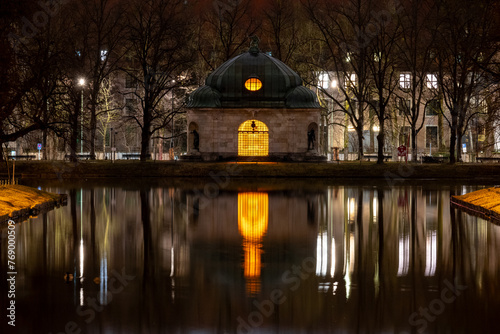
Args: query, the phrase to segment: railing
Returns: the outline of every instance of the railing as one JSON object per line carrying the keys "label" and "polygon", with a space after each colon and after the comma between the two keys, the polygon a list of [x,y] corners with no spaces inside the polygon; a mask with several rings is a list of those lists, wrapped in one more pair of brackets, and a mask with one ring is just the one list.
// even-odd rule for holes
{"label": "railing", "polygon": [[19,179],[17,178],[13,179],[15,180],[9,179],[0,179],[0,185],[17,185],[19,183]]}
{"label": "railing", "polygon": [[141,155],[141,153],[123,153],[122,156],[123,159],[128,159],[126,160],[133,159],[140,159]]}
{"label": "railing", "polygon": [[483,161],[489,162],[488,161],[500,163],[500,157],[478,157],[476,158],[477,162],[483,163]]}

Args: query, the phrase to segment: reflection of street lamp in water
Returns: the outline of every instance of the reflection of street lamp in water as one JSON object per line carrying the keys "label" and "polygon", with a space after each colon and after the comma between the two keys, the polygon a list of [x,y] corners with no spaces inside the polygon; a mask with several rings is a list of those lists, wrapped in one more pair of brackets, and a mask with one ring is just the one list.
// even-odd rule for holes
{"label": "reflection of street lamp in water", "polygon": [[81,88],[81,132],[80,136],[81,148],[81,152],[79,153],[83,154],[83,89],[86,82],[84,78],[80,78],[78,81],[78,84]]}

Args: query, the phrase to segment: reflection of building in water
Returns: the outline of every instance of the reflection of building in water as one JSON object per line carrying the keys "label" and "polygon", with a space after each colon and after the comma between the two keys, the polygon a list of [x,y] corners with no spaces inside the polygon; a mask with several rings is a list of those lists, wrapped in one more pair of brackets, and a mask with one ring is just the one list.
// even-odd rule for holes
{"label": "reflection of building in water", "polygon": [[400,190],[398,197],[398,209],[397,213],[398,231],[398,263],[397,276],[400,277],[408,275],[410,258],[410,216],[409,197],[410,195],[407,190]]}
{"label": "reflection of building in water", "polygon": [[250,295],[254,295],[260,292],[261,257],[262,253],[262,239],[266,232],[268,227],[268,194],[256,192],[246,192],[238,194],[238,224],[239,230],[243,238],[244,262],[244,275],[247,280],[247,291]]}
{"label": "reflection of building in water", "polygon": [[426,237],[426,241],[425,276],[434,276],[436,272],[437,260],[437,251],[438,247],[437,242],[438,214],[438,202],[437,191],[428,191],[426,201],[425,221]]}
{"label": "reflection of building in water", "polygon": [[435,276],[438,269],[442,272],[447,271],[448,267],[439,267],[438,259],[441,253],[448,253],[450,248],[445,245],[449,240],[449,235],[439,240],[439,218],[447,213],[442,211],[444,197],[439,197],[437,191],[428,191],[424,193],[406,188],[395,188],[389,191],[363,187],[336,188],[328,190],[327,216],[320,223],[317,241],[317,275],[324,278],[342,279],[346,281],[347,296],[349,297],[351,285],[356,286],[352,279],[360,275],[371,277],[377,286],[383,270],[386,280],[409,276],[410,271],[427,276]]}
{"label": "reflection of building in water", "polygon": [[[186,199],[188,214],[188,239],[194,258],[200,260],[199,265],[205,266],[204,258],[208,256],[225,259],[211,269],[213,277],[227,282],[230,274],[233,286],[245,282],[247,292],[252,295],[260,292],[263,275],[280,277],[288,267],[281,267],[284,258],[300,263],[306,249],[306,256],[312,256],[316,238],[319,216],[318,193],[275,191],[263,192],[237,192],[229,191],[221,192],[216,198],[208,198],[199,193],[187,194]],[[231,259],[233,267],[222,266]],[[245,278],[244,282],[238,282],[235,277]],[[264,267],[271,270],[263,273]],[[196,210],[192,209],[196,202]],[[278,263],[278,267],[271,265]]]}
{"label": "reflection of building in water", "polygon": [[[49,321],[39,320],[44,332],[63,327],[81,301],[79,292],[83,286],[85,302],[89,296],[106,305],[106,311],[89,324],[89,332],[96,332],[105,327],[115,332],[127,327],[130,332],[236,332],[238,316],[248,323],[256,319],[256,302],[269,308],[265,303],[277,288],[284,292],[285,301],[264,316],[258,332],[271,332],[278,327],[283,332],[300,329],[315,333],[340,332],[410,332],[419,328],[409,325],[409,315],[423,307],[430,309],[441,296],[446,281],[467,285],[467,289],[443,312],[432,326],[455,323],[455,329],[470,328],[482,323],[497,324],[494,312],[498,310],[500,227],[456,210],[448,210],[449,190],[430,191],[408,186],[379,188],[364,186],[349,187],[336,186],[317,191],[296,190],[249,192],[223,191],[216,197],[209,198],[191,190],[177,191],[156,188],[150,191],[116,189],[116,197],[106,189],[96,188],[93,195],[84,188],[82,201],[72,192],[73,204],[51,212],[29,222],[16,225],[17,255],[26,265],[19,288],[30,292],[17,296],[28,311],[35,315],[42,302],[57,310],[47,315]],[[121,273],[123,269],[127,274],[137,276],[122,293],[104,294],[119,283],[113,279],[113,271]],[[84,284],[65,285],[62,275],[68,270],[85,276]],[[53,293],[53,278],[58,276],[70,293]],[[248,284],[250,278],[257,278],[260,283],[258,296],[250,296],[244,292],[257,287]],[[316,256],[316,271],[304,269],[304,264]],[[137,309],[130,308],[129,300],[137,301],[141,307]],[[40,296],[39,303],[30,303],[31,296]],[[6,257],[7,248],[2,248],[2,257]],[[76,296],[73,305],[71,291]]]}

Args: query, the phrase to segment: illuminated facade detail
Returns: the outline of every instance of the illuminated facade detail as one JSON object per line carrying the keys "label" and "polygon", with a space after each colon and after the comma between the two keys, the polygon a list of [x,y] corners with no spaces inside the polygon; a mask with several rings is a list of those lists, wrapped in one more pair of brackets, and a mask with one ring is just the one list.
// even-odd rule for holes
{"label": "illuminated facade detail", "polygon": [[262,87],[262,82],[258,78],[252,77],[254,78],[249,78],[245,83],[245,88],[249,91],[257,91],[261,89]]}
{"label": "illuminated facade detail", "polygon": [[268,156],[269,152],[269,134],[268,127],[264,123],[257,120],[249,120],[240,125],[238,132],[238,156]]}
{"label": "illuminated facade detail", "polygon": [[262,237],[266,234],[268,226],[268,214],[269,210],[268,197],[267,193],[252,192],[238,193],[238,225],[240,234],[243,236],[244,262],[244,275],[247,280],[247,291],[249,295],[254,295],[260,292],[261,254],[262,256]]}

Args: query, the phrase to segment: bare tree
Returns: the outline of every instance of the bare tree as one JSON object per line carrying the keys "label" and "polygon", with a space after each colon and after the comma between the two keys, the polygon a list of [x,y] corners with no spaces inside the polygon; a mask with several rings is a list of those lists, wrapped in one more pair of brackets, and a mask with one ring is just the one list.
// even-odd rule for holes
{"label": "bare tree", "polygon": [[150,158],[150,144],[151,136],[157,131],[168,124],[174,115],[174,110],[167,111],[160,108],[162,99],[173,89],[179,85],[178,77],[182,75],[192,60],[192,53],[189,47],[190,34],[191,30],[189,17],[190,13],[188,5],[183,0],[131,0],[127,14],[127,37],[129,45],[128,55],[132,61],[122,69],[138,83],[137,89],[132,93],[140,102],[142,115],[129,115],[141,128],[141,162]]}
{"label": "bare tree", "polygon": [[367,42],[368,46],[368,71],[372,81],[371,91],[373,99],[368,101],[372,109],[378,120],[379,126],[379,132],[377,136],[378,147],[377,158],[377,163],[381,165],[384,161],[384,153],[386,138],[386,120],[390,117],[388,107],[393,97],[398,85],[397,68],[397,42],[401,37],[400,21],[398,20],[398,16],[401,9],[399,3],[388,0],[381,0],[379,1],[372,1],[369,5],[371,14],[370,25],[375,27],[375,31]]}
{"label": "bare tree", "polygon": [[84,67],[85,79],[88,83],[88,105],[90,113],[89,129],[90,137],[90,153],[91,159],[95,159],[95,153],[98,105],[101,103],[100,99],[101,87],[106,79],[118,68],[118,64],[122,57],[124,50],[122,43],[124,38],[123,11],[122,3],[109,0],[89,0],[91,1],[76,2],[74,12],[76,24],[73,33],[78,42],[79,52],[84,62]]}
{"label": "bare tree", "polygon": [[339,110],[345,113],[357,134],[358,152],[358,159],[362,159],[363,155],[364,130],[373,81],[370,75],[371,51],[369,47],[372,37],[368,30],[372,21],[371,0],[351,0],[333,5],[327,1],[317,0],[308,0],[304,2],[310,18],[319,31],[324,48],[317,67],[323,70],[323,76],[332,69],[334,74],[332,79],[337,81],[337,88],[333,91],[328,87],[319,87],[323,93],[334,102],[334,110]]}
{"label": "bare tree", "polygon": [[484,0],[473,2],[462,0],[458,2],[446,0],[439,1],[438,14],[442,21],[438,30],[438,35],[436,47],[439,73],[438,77],[439,87],[449,113],[445,118],[450,128],[450,163],[454,164],[461,155],[461,141],[471,120],[479,112],[473,106],[481,97],[480,92],[486,89],[491,83],[488,79],[485,69],[488,68],[497,52],[496,44],[492,38],[495,25],[495,16],[490,14],[494,11],[495,1],[489,0]]}
{"label": "bare tree", "polygon": [[398,20],[399,19],[401,23],[402,35],[397,44],[398,56],[398,65],[400,76],[400,89],[396,92],[397,106],[404,118],[408,123],[411,129],[410,138],[411,136],[412,158],[413,162],[417,160],[417,136],[423,127],[425,120],[425,113],[422,113],[421,105],[426,94],[432,93],[436,90],[427,89],[427,75],[431,72],[433,61],[434,50],[438,20],[436,20],[434,7],[436,3],[432,0],[410,0],[401,4]]}
{"label": "bare tree", "polygon": [[242,52],[248,45],[248,38],[256,34],[258,30],[259,25],[252,13],[252,2],[249,0],[230,1],[229,4],[221,5],[221,1],[215,1],[213,6],[209,6],[204,9],[200,19],[202,23],[198,27],[196,40],[198,52],[204,64],[211,72],[225,61],[230,59]]}
{"label": "bare tree", "polygon": [[263,18],[262,33],[263,44],[270,50],[273,56],[287,64],[292,65],[295,54],[300,46],[304,41],[302,37],[301,20],[302,12],[299,1],[270,0],[260,8],[261,14]]}
{"label": "bare tree", "polygon": [[27,1],[20,3],[16,1],[7,1],[2,7],[0,18],[0,46],[2,50],[1,54],[0,71],[2,78],[0,86],[0,160],[4,156],[1,151],[4,143],[17,140],[36,130],[45,130],[49,128],[54,120],[49,110],[49,101],[54,99],[54,95],[62,72],[60,63],[64,57],[64,44],[61,38],[62,27],[54,16],[43,13],[38,16],[44,19],[39,21],[36,26],[28,18],[39,12],[39,8],[34,1]]}
{"label": "bare tree", "polygon": [[[114,98],[115,94],[112,88],[112,84],[110,79],[104,79],[102,82],[99,97],[100,102],[96,111],[96,116],[98,125],[97,128],[98,133],[102,136],[103,140],[103,145],[102,150],[105,154],[106,140],[106,135],[108,132],[108,128],[111,123],[116,121],[121,117],[120,113],[122,109],[116,102]],[[110,133],[110,138],[112,135]]]}

